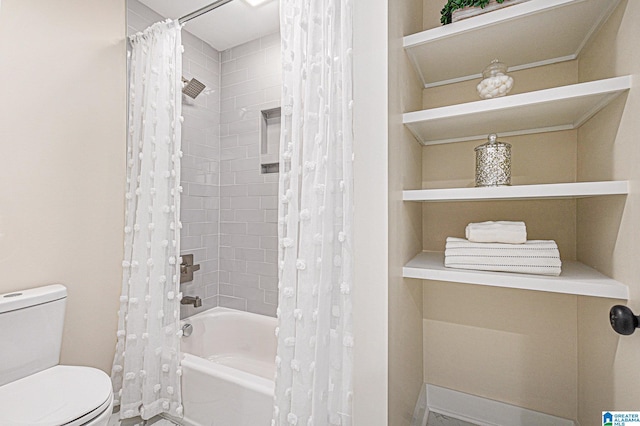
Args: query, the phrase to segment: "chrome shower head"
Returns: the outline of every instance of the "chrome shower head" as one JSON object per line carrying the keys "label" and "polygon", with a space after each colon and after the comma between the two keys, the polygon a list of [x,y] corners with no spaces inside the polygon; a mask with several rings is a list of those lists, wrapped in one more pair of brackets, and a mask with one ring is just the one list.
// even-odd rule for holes
{"label": "chrome shower head", "polygon": [[188,80],[183,77],[182,78],[183,83],[186,83],[183,88],[181,92],[194,99],[203,91],[206,86],[201,82],[194,78]]}

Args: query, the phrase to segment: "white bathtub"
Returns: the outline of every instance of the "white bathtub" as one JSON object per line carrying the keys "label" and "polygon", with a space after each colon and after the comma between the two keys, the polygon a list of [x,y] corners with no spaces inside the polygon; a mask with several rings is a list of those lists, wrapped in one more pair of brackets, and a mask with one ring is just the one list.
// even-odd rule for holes
{"label": "white bathtub", "polygon": [[182,370],[182,395],[184,410],[183,424],[189,426],[269,426],[272,415],[273,406],[276,341],[274,332],[276,325],[275,318],[219,307],[217,307],[185,319],[182,324],[193,324],[193,333],[188,337],[182,337],[181,348],[183,353]]}

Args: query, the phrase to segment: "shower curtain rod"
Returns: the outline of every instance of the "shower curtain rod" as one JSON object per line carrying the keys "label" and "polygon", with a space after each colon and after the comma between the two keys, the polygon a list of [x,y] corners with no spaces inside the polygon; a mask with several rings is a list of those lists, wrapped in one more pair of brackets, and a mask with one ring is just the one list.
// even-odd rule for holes
{"label": "shower curtain rod", "polygon": [[184,24],[186,22],[190,20],[198,17],[211,11],[234,0],[218,0],[214,2],[182,17],[178,20],[180,24]]}

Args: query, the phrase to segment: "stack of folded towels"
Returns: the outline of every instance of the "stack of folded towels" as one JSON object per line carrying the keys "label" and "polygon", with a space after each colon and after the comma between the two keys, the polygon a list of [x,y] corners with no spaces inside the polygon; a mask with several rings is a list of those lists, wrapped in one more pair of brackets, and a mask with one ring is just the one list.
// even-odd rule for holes
{"label": "stack of folded towels", "polygon": [[446,239],[445,260],[445,266],[452,268],[534,274],[558,276],[561,272],[561,262],[558,248],[556,242],[552,240],[527,240],[526,226],[524,222],[491,221],[479,223],[470,223],[466,229],[466,239],[450,237]]}

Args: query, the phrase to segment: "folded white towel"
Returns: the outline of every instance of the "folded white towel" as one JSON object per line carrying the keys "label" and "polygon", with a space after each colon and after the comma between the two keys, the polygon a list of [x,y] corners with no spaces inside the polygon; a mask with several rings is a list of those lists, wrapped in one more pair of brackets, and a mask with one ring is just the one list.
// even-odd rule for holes
{"label": "folded white towel", "polygon": [[526,223],[519,221],[488,221],[477,223],[469,223],[466,228],[465,232],[467,240],[472,242],[493,243],[522,244],[527,241]]}
{"label": "folded white towel", "polygon": [[519,245],[496,243],[475,243],[459,238],[449,237],[446,242],[445,255],[445,266],[453,268],[492,271],[525,273],[558,276],[561,272],[561,262],[557,244],[551,240],[532,240]]}

